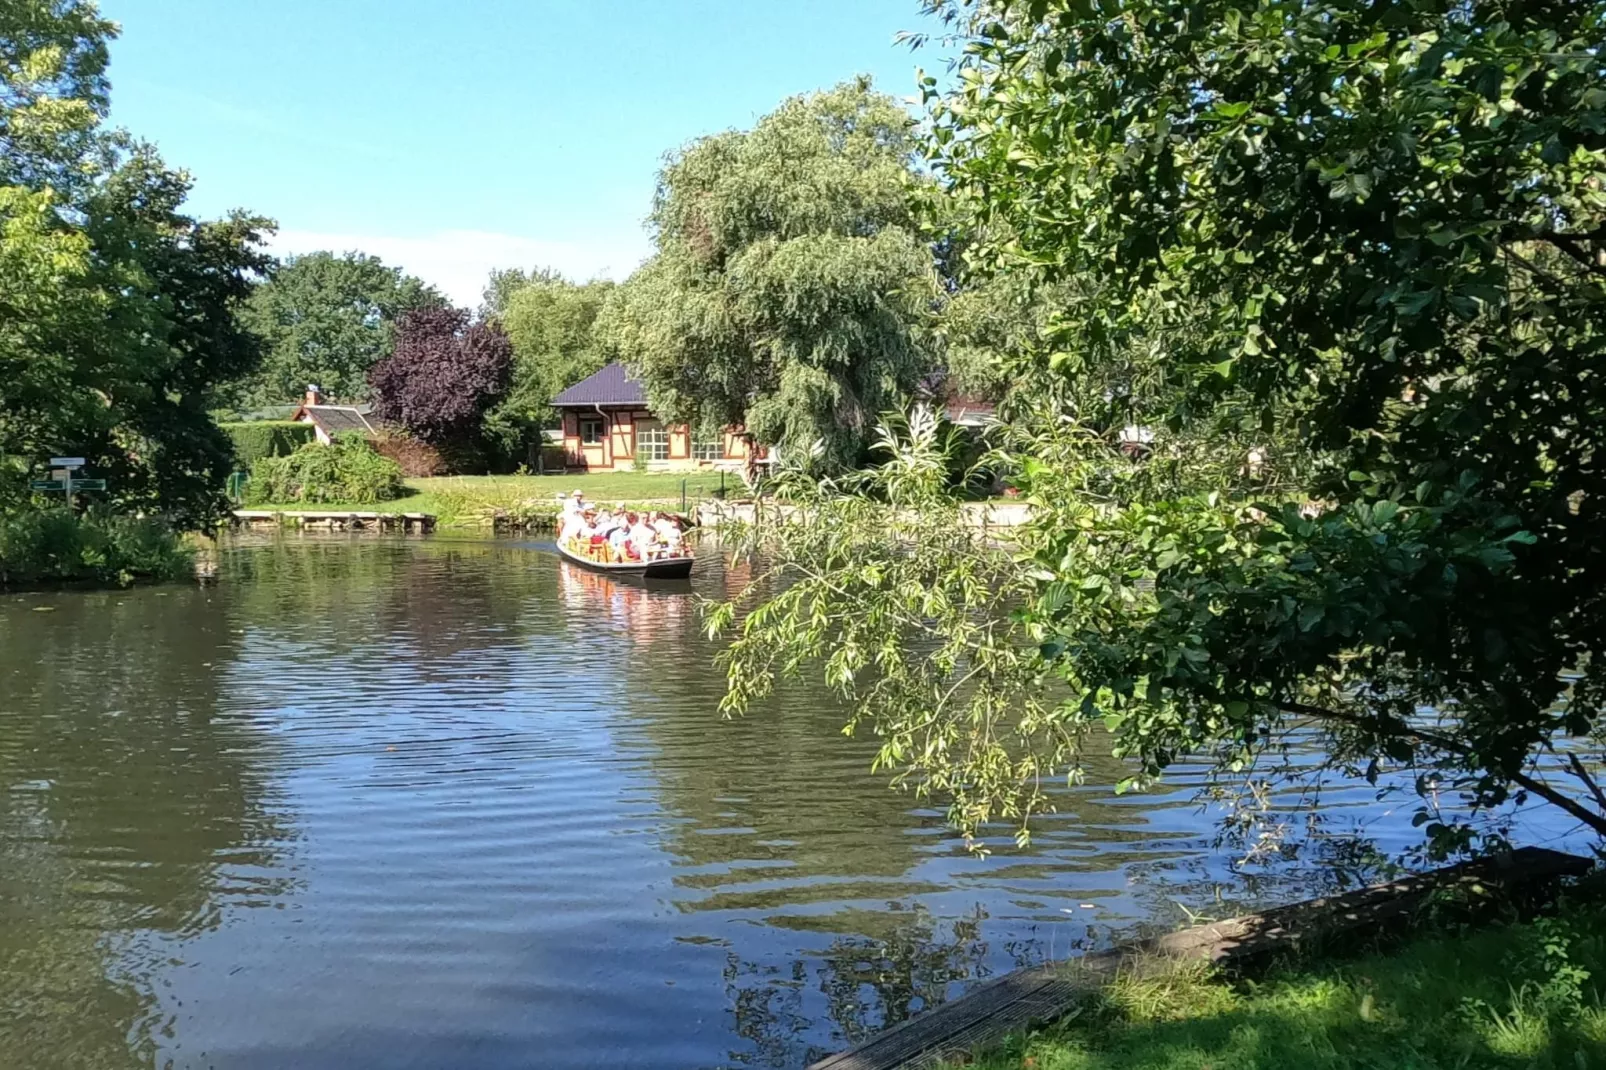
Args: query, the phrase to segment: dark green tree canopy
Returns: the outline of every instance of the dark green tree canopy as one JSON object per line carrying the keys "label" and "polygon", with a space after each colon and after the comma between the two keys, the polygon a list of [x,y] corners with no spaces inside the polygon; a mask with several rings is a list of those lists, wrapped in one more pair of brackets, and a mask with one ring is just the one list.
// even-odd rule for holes
{"label": "dark green tree canopy", "polygon": [[264,360],[258,373],[239,387],[240,402],[252,407],[295,403],[308,384],[317,384],[329,399],[349,403],[368,399],[367,371],[393,351],[396,321],[402,314],[415,308],[444,307],[445,300],[435,289],[372,256],[356,253],[317,252],[286,258],[252,294],[242,319],[264,341]]}
{"label": "dark green tree canopy", "polygon": [[18,502],[29,471],[53,453],[83,454],[112,483],[112,499],[126,508],[166,513],[183,524],[202,523],[224,505],[221,488],[230,468],[230,443],[207,416],[206,402],[218,382],[250,373],[260,356],[256,338],[239,325],[238,316],[253,280],[270,262],[259,246],[268,221],[239,212],[219,222],[199,222],[181,212],[190,180],[166,167],[152,149],[98,125],[105,108],[105,45],[115,29],[90,4],[16,0],[0,6],[0,136],[7,147],[0,173],[0,502]]}
{"label": "dark green tree canopy", "polygon": [[[1480,779],[1484,801],[1498,801],[1542,743],[1591,724],[1600,686],[1589,668],[1564,715],[1553,711],[1566,669],[1599,664],[1601,559],[1593,537],[1606,491],[1594,461],[1605,402],[1596,368],[1606,342],[1604,8],[1599,4],[1376,5],[1308,2],[1264,5],[1129,3],[1095,16],[1070,7],[1001,6],[981,38],[959,94],[938,106],[945,173],[1051,277],[1094,276],[1103,282],[1061,313],[1071,376],[1155,337],[1186,388],[1150,418],[1178,425],[1251,421],[1267,434],[1292,429],[1320,463],[1303,493],[1324,503],[1313,520],[1291,506],[1264,523],[1133,502],[1120,541],[1144,531],[1151,558],[1125,542],[1123,564],[1157,571],[1154,612],[1121,625],[1153,651],[1112,655],[1110,627],[1083,616],[1075,601],[1043,618],[1077,680],[1101,709],[1165,710],[1180,720],[1140,746],[1152,760],[1225,732],[1253,741],[1287,711],[1326,710],[1361,733],[1363,749],[1408,755],[1412,712],[1429,704],[1462,711],[1447,750]],[[1197,557],[1189,550],[1219,536],[1238,549]],[[1198,655],[1170,663],[1166,648]]]}
{"label": "dark green tree canopy", "polygon": [[639,373],[657,412],[706,427],[742,424],[761,441],[806,454],[817,441],[825,447],[822,463],[838,467],[857,459],[876,415],[912,391],[930,364],[925,334],[936,293],[931,253],[919,237],[913,209],[921,181],[912,169],[915,144],[912,121],[901,106],[862,80],[787,101],[751,129],[701,139],[671,157],[661,175],[651,219],[659,252],[610,299],[598,325],[609,349]]}
{"label": "dark green tree canopy", "polygon": [[[1039,293],[1063,287],[1038,339],[1021,338],[1007,374],[1037,400],[1017,413],[1009,452],[1037,511],[1020,537],[1028,561],[1012,581],[985,548],[955,547],[943,568],[899,556],[920,542],[792,536],[802,578],[737,651],[735,701],[769,650],[818,652],[847,691],[858,671],[877,680],[867,716],[889,739],[883,758],[958,793],[966,826],[1017,805],[1044,773],[1074,773],[1081,747],[1106,732],[1148,779],[1186,754],[1214,755],[1228,773],[1271,759],[1292,731],[1321,728],[1338,764],[1375,778],[1391,769],[1416,779],[1430,830],[1451,844],[1459,834],[1433,810],[1438,791],[1459,787],[1477,805],[1536,795],[1606,832],[1606,806],[1583,767],[1551,753],[1598,746],[1606,632],[1601,428],[1606,428],[1606,3],[1365,3],[1358,0],[1174,3],[1167,0],[979,0],[938,6],[968,40],[949,90],[931,79],[932,163],[974,239],[964,253],[976,272],[1026,272]],[[875,660],[863,619],[941,646],[948,668]],[[1014,582],[1007,629],[974,630]],[[1141,464],[1114,450],[1122,427],[1139,434]],[[1054,674],[1071,697],[1050,702],[1032,672]],[[1013,686],[1032,699],[1006,717],[995,697]],[[934,602],[967,610],[930,636]],[[892,575],[921,578],[901,596]],[[818,514],[844,526],[828,500]]]}

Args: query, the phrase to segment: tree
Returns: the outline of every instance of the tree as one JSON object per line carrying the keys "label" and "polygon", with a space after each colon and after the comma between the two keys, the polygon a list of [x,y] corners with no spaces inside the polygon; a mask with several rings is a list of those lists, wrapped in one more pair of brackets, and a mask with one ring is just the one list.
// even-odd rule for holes
{"label": "tree", "polygon": [[915,144],[910,118],[895,100],[872,91],[866,79],[789,100],[747,132],[729,132],[698,140],[671,158],[661,175],[651,217],[659,251],[611,299],[597,325],[610,350],[639,373],[655,412],[707,428],[741,424],[760,441],[805,454],[816,441],[824,444],[823,464],[838,468],[857,460],[877,414],[911,392],[929,367],[926,327],[936,293],[931,253],[920,239],[914,213],[921,182],[911,169]]}
{"label": "tree", "polygon": [[404,312],[417,308],[444,306],[445,301],[434,288],[373,257],[352,251],[338,256],[328,251],[288,257],[254,290],[243,314],[244,323],[263,340],[265,355],[260,371],[238,387],[240,401],[251,406],[286,404],[298,399],[308,384],[317,384],[329,398],[350,403],[367,400],[369,369],[392,352],[396,321]]}
{"label": "tree", "polygon": [[520,268],[492,269],[482,293],[482,300],[478,314],[483,321],[498,318],[506,310],[508,299],[517,291],[529,285],[562,281],[562,274],[550,268],[535,267],[527,271]]}
{"label": "tree", "polygon": [[[1468,829],[1437,811],[1437,793],[1457,788],[1478,808],[1536,796],[1606,833],[1606,800],[1576,750],[1599,723],[1606,635],[1598,529],[1606,494],[1598,464],[1606,400],[1598,370],[1606,334],[1605,4],[1382,5],[1333,0],[1241,6],[1131,0],[1102,6],[1039,1],[937,5],[971,38],[950,95],[928,81],[934,165],[982,235],[968,258],[977,269],[1024,268],[1070,288],[1046,344],[1022,347],[1010,372],[1039,398],[1017,421],[1011,449],[1037,511],[1025,533],[1014,612],[979,632],[913,610],[964,593],[958,563],[897,588],[898,547],[792,541],[800,584],[750,626],[733,662],[733,705],[764,679],[763,641],[789,643],[784,658],[829,654],[832,677],[851,691],[873,662],[877,676],[862,721],[886,735],[884,759],[959,794],[962,825],[1030,808],[1036,776],[1075,774],[1080,750],[1105,731],[1141,786],[1186,753],[1212,755],[1226,775],[1272,760],[1295,731],[1320,730],[1336,763],[1370,779],[1404,774],[1425,796],[1420,817],[1440,849],[1466,843]],[[931,678],[870,656],[853,624],[870,611],[945,651]],[[1106,429],[1131,421],[1153,429],[1155,464],[1115,457]],[[1022,700],[1007,714],[982,693],[998,664]],[[1287,460],[1268,482],[1258,438]],[[1049,701],[1034,672],[1066,693]]]}
{"label": "tree", "polygon": [[539,271],[531,273],[496,273],[488,299],[498,280],[504,282],[515,274],[523,281],[498,299],[496,319],[512,345],[514,361],[509,392],[486,416],[486,434],[509,457],[522,456],[529,443],[536,441],[541,428],[553,425],[555,414],[549,402],[558,392],[600,369],[608,360],[592,329],[599,312],[614,286],[607,280],[576,284],[553,272]]}
{"label": "tree", "polygon": [[0,293],[0,505],[20,505],[28,472],[54,453],[81,453],[112,482],[112,502],[123,509],[160,512],[185,525],[205,524],[225,505],[221,487],[230,467],[229,442],[206,415],[205,400],[218,381],[246,374],[260,357],[254,337],[239,327],[237,314],[255,275],[269,263],[259,246],[269,221],[238,212],[219,222],[199,222],[180,212],[190,181],[125,133],[104,131],[106,43],[115,30],[89,4],[18,0],[0,7],[0,115]]}
{"label": "tree", "polygon": [[512,360],[512,349],[505,334],[497,325],[472,321],[467,310],[423,308],[406,313],[400,321],[394,354],[374,366],[370,374],[376,413],[383,419],[393,421],[418,438],[438,447],[462,447],[475,445],[483,413],[506,391]]}

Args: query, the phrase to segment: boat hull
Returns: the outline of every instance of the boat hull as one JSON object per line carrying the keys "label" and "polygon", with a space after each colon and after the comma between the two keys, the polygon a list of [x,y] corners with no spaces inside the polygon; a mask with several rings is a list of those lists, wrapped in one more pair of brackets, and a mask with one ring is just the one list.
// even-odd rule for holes
{"label": "boat hull", "polygon": [[556,549],[564,559],[577,565],[603,574],[651,579],[684,579],[689,577],[695,561],[691,555],[680,557],[642,562],[601,562],[575,553],[560,543],[555,543]]}

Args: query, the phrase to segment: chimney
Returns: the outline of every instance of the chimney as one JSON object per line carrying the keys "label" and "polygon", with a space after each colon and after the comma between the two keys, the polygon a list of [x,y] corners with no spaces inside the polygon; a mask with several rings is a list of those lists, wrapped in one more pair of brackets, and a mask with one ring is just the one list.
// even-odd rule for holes
{"label": "chimney", "polygon": [[315,406],[323,404],[324,399],[319,387],[313,384],[308,384],[303,402],[304,406]]}

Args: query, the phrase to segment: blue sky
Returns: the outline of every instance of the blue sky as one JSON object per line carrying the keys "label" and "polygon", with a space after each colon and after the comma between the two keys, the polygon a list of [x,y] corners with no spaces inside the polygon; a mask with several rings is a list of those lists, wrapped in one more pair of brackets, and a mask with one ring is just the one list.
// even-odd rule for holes
{"label": "blue sky", "polygon": [[883,90],[901,98],[915,94],[915,68],[941,66],[938,53],[893,44],[899,30],[930,30],[914,0],[276,0],[103,0],[103,13],[122,24],[122,36],[112,47],[112,121],[159,146],[168,162],[194,174],[193,211],[206,217],[242,206],[279,220],[278,252],[360,248],[436,283],[460,303],[474,303],[489,268],[546,264],[578,277],[627,275],[651,249],[642,225],[663,153],[705,133],[750,125],[783,98],[869,72]]}

